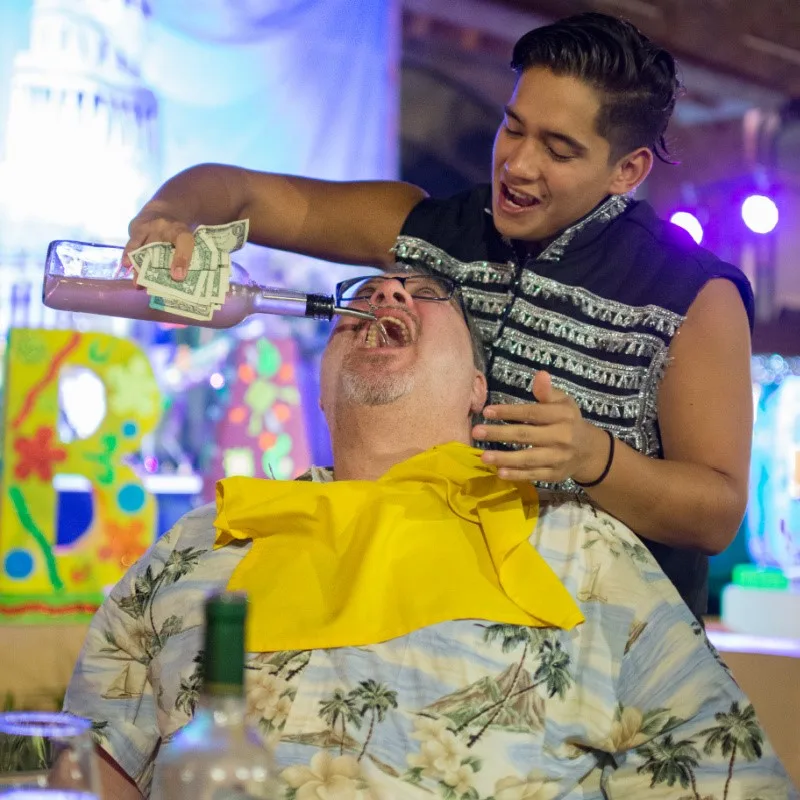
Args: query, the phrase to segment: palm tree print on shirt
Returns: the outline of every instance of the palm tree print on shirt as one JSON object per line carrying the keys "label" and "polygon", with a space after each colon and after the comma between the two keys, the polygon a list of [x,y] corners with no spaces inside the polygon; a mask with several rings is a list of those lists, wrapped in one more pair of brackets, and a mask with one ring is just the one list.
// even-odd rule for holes
{"label": "palm tree print on shirt", "polygon": [[[388,711],[398,709],[397,693],[386,685],[371,679],[359,682],[357,687],[346,693],[343,689],[335,689],[331,696],[320,701],[319,717],[328,725],[336,740],[342,755],[345,748],[354,751],[358,749],[357,761],[361,761],[367,753],[376,725],[384,721]],[[369,718],[369,727],[363,744],[359,746],[358,742],[347,734],[347,724],[357,729],[361,729],[367,715]],[[376,759],[372,760],[382,766]]]}
{"label": "palm tree print on shirt", "polygon": [[181,678],[178,691],[175,702],[175,709],[181,711],[191,718],[194,715],[199,698],[200,691],[202,687],[204,650],[200,650],[193,659],[194,669],[188,678]]}
{"label": "palm tree print on shirt", "polygon": [[696,800],[701,800],[696,787],[695,770],[699,764],[701,755],[692,739],[675,741],[670,733],[663,737],[638,748],[637,753],[647,760],[636,770],[640,773],[649,773],[651,777],[650,787],[665,783],[671,787],[677,782],[684,788],[692,788],[692,797]]}
{"label": "palm tree print on shirt", "polygon": [[[284,737],[283,741],[310,745],[321,748],[338,747],[340,756],[346,752],[357,753],[356,761],[360,762],[366,756],[375,765],[387,774],[397,777],[398,771],[367,752],[377,726],[385,720],[387,712],[398,708],[397,692],[387,686],[372,679],[359,682],[358,686],[348,692],[340,688],[335,689],[332,694],[320,701],[318,715],[327,725],[327,730],[310,733],[292,734]],[[365,740],[361,744],[347,732],[348,724],[359,731],[367,718],[369,718],[369,725]]]}
{"label": "palm tree print on shirt", "polygon": [[[760,759],[763,751],[764,735],[751,704],[742,709],[735,700],[728,711],[715,714],[716,725],[700,731],[699,735],[706,737],[702,749],[705,754],[711,756],[717,748],[723,756],[729,756],[727,775],[720,800],[727,800],[735,764],[738,756],[750,762]],[[635,750],[645,761],[636,771],[651,774],[651,788],[664,783],[671,787],[677,782],[684,788],[691,788],[690,800],[717,800],[715,795],[700,796],[697,786],[695,772],[701,760],[701,754],[694,739],[675,741],[670,733],[658,739],[654,739]],[[663,731],[682,721],[672,716],[664,724]]]}
{"label": "palm tree print on shirt", "polygon": [[361,720],[353,692],[346,693],[341,689],[336,689],[330,697],[320,701],[320,708],[319,715],[331,729],[335,733],[337,725],[340,729],[339,750],[341,756],[344,752],[345,741],[347,734],[347,725],[351,724],[357,728],[361,728]]}
{"label": "palm tree print on shirt", "polygon": [[369,729],[362,748],[358,756],[359,761],[363,758],[371,741],[376,723],[383,722],[387,711],[397,708],[397,692],[388,688],[385,684],[379,683],[371,679],[360,682],[358,686],[352,693],[353,699],[360,705],[359,714],[362,719],[369,713],[370,717]]}
{"label": "palm tree print on shirt", "polygon": [[[530,732],[542,728],[543,704],[538,694],[530,694],[543,684],[547,696],[564,698],[573,681],[569,668],[571,658],[563,649],[555,633],[548,629],[498,623],[485,626],[483,637],[485,642],[491,643],[499,640],[504,654],[522,646],[520,660],[494,679],[486,678],[454,694],[441,699],[424,710],[449,717],[456,725],[454,732],[458,735],[474,725],[478,729],[469,736],[467,747],[474,747],[491,725],[521,732]],[[527,660],[533,654],[539,663],[532,674],[527,667]]]}
{"label": "palm tree print on shirt", "polygon": [[[508,653],[521,648],[520,658],[496,677],[486,677],[430,704],[418,712],[412,737],[421,740],[420,751],[408,756],[409,769],[402,778],[411,784],[422,785],[425,780],[431,781],[444,800],[479,800],[479,795],[473,783],[475,776],[482,768],[482,761],[470,754],[470,750],[491,727],[524,734],[534,734],[542,730],[544,717],[544,699],[536,689],[543,686],[546,697],[564,699],[573,682],[570,666],[570,655],[562,648],[557,632],[547,629],[501,623],[481,625],[485,643],[499,642],[503,652]],[[461,738],[472,728],[466,742]],[[542,782],[535,782],[538,791]]]}
{"label": "palm tree print on shirt", "polygon": [[705,753],[709,755],[719,748],[723,756],[730,756],[727,776],[721,800],[727,800],[728,793],[737,755],[741,755],[745,760],[751,762],[760,759],[762,755],[764,739],[763,732],[756,718],[752,703],[741,709],[738,702],[733,702],[729,711],[715,714],[717,725],[703,730],[700,734],[707,737],[703,749]]}
{"label": "palm tree print on shirt", "polygon": [[[180,632],[183,627],[183,617],[172,614],[157,626],[153,606],[154,599],[159,590],[175,583],[193,571],[204,551],[190,547],[182,550],[173,550],[158,573],[154,572],[152,563],[147,565],[146,569],[135,577],[133,589],[129,595],[114,600],[120,610],[133,620],[134,625],[124,633],[124,640],[120,641],[115,633],[108,630],[105,635],[107,645],[100,652],[107,653],[124,652],[131,662],[146,667],[161,650],[169,637]],[[109,685],[103,697],[116,699],[136,696],[138,688],[131,674],[132,664],[127,664]]]}
{"label": "palm tree print on shirt", "polygon": [[595,538],[589,538],[582,546],[583,550],[589,549],[599,544],[616,559],[624,553],[634,562],[641,565],[654,565],[653,557],[644,545],[638,542],[630,542],[618,533],[616,528],[611,520],[605,517],[599,520],[599,526],[584,524],[584,531]]}

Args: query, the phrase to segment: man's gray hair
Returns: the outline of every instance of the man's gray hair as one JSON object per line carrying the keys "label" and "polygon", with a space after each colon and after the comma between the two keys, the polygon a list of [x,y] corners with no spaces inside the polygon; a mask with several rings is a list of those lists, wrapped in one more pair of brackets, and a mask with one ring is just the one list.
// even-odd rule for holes
{"label": "man's gray hair", "polygon": [[467,308],[459,287],[456,291],[457,295],[456,299],[467,326],[470,336],[472,348],[474,365],[486,377],[487,363],[487,348],[481,331],[473,316]]}

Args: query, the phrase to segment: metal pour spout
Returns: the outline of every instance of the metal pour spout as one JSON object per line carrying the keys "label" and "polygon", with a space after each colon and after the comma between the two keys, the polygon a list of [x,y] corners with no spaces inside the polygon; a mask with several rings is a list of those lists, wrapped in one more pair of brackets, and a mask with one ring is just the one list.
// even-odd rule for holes
{"label": "metal pour spout", "polygon": [[337,306],[333,295],[311,293],[274,287],[258,287],[258,291],[255,310],[262,313],[275,314],[291,316],[303,316],[307,318],[331,321],[336,315],[347,316],[376,323],[377,319],[374,314],[344,306]]}
{"label": "metal pour spout", "polygon": [[377,322],[377,318],[373,313],[359,310],[348,307],[334,306],[333,311],[335,315],[348,316],[364,320],[368,320],[373,322]]}

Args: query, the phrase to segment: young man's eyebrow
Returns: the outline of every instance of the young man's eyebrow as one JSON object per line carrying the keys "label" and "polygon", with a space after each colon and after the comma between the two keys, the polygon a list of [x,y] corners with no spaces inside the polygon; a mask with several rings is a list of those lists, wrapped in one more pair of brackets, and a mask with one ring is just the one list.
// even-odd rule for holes
{"label": "young man's eyebrow", "polygon": [[[585,154],[589,149],[583,144],[573,137],[559,131],[544,131],[541,138],[548,139],[554,139],[564,144],[578,154]],[[505,115],[521,125],[525,124],[521,116],[511,107],[506,105],[504,108]]]}
{"label": "young man's eyebrow", "polygon": [[586,152],[588,148],[577,140],[566,134],[556,131],[545,131],[543,134],[543,138],[548,139],[554,139],[563,143],[577,153],[582,154]]}

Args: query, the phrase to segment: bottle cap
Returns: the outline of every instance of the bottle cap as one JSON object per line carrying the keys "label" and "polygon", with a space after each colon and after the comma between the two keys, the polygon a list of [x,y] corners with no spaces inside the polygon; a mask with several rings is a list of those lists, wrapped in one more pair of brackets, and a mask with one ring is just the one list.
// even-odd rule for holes
{"label": "bottle cap", "polygon": [[243,592],[231,592],[223,591],[210,594],[206,600],[206,619],[235,621],[244,622],[247,610],[247,595]]}

